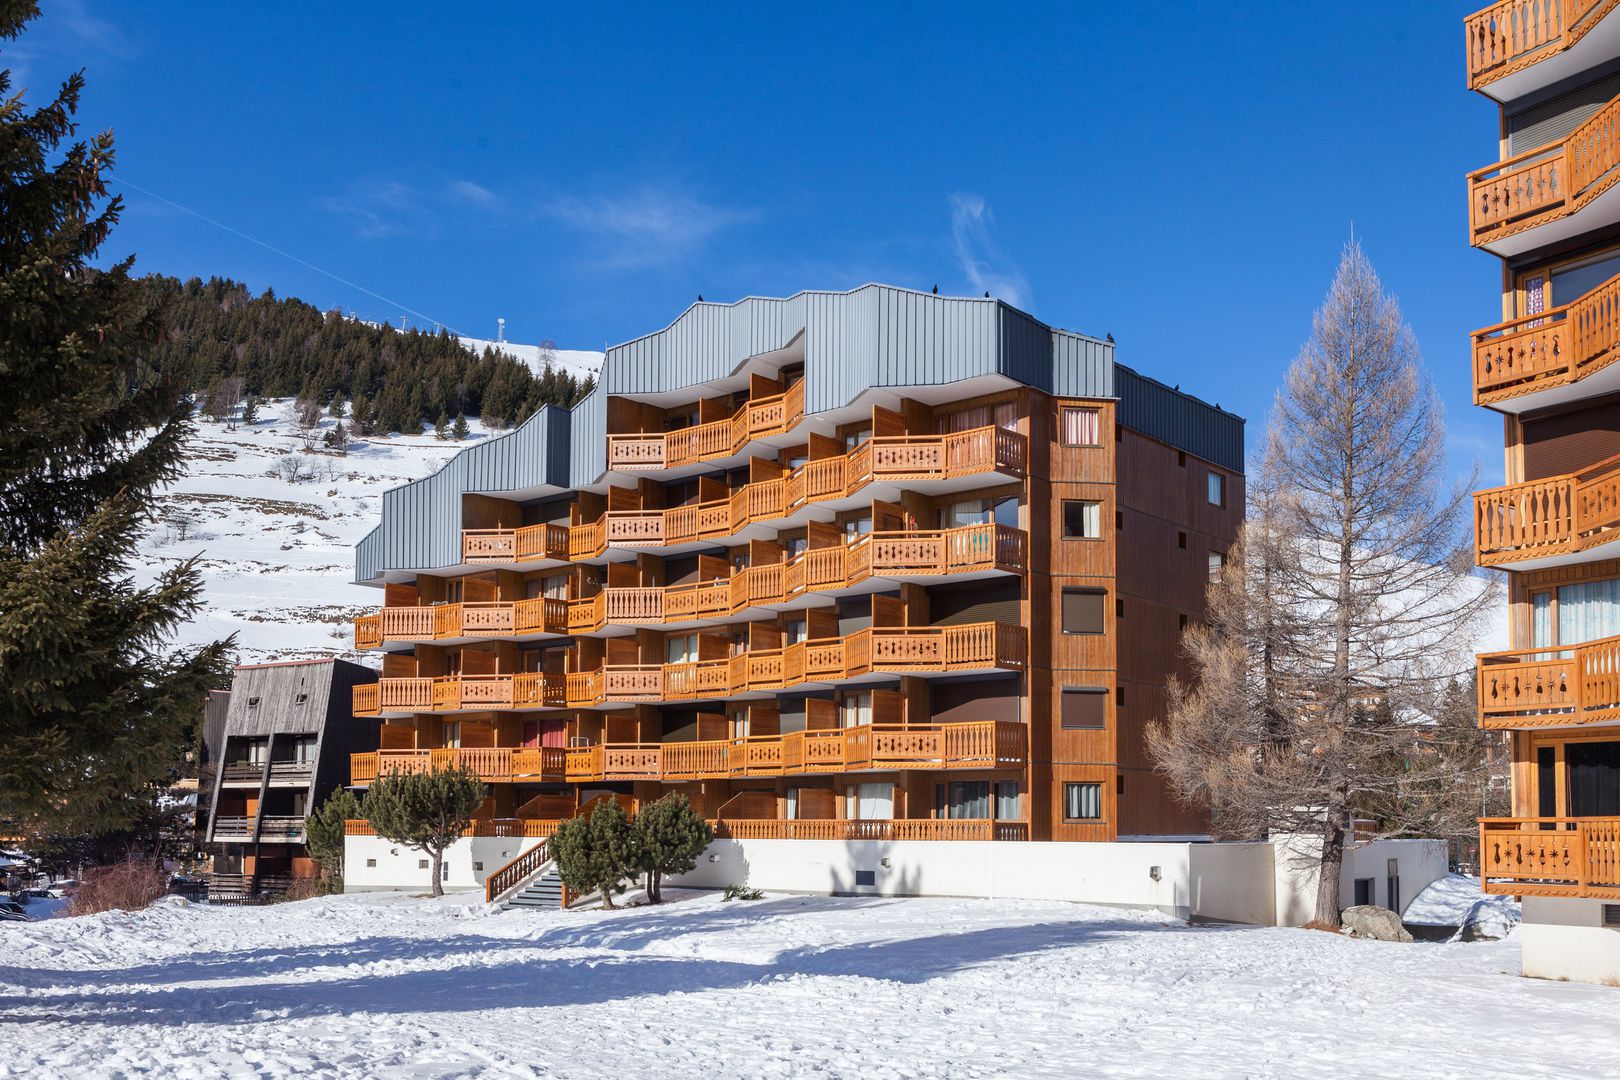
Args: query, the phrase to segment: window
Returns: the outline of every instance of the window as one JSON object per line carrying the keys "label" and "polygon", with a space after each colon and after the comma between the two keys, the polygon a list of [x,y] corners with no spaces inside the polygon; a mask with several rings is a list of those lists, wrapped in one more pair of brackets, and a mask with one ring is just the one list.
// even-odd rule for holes
{"label": "window", "polygon": [[1125,790],[1126,780],[1125,775],[1122,773],[1117,775],[1116,780],[1116,795],[1125,795]]}
{"label": "window", "polygon": [[893,785],[889,783],[864,783],[852,785],[846,791],[846,803],[847,817],[860,820],[888,820],[893,818]]}
{"label": "window", "polygon": [[429,868],[429,861],[426,859],[420,859],[418,862],[418,869],[422,869],[424,870]]}
{"label": "window", "polygon": [[1122,511],[1116,511],[1116,530],[1123,530],[1124,526],[1124,516]]}
{"label": "window", "polygon": [[846,435],[844,441],[846,450],[852,450],[868,441],[872,436],[872,426],[867,425]]}
{"label": "window", "polygon": [[937,421],[938,434],[946,434],[972,430],[993,425],[1008,430],[1017,429],[1017,407],[1015,402],[1008,401],[993,405],[974,406],[941,416]]}
{"label": "window", "polygon": [[947,784],[938,785],[936,811],[939,817],[955,820],[967,819],[976,820],[988,819],[991,815],[991,784],[986,781],[953,781]]}
{"label": "window", "polygon": [[997,820],[1017,820],[1021,818],[1019,785],[1017,781],[1000,781],[995,784],[995,816]]}
{"label": "window", "polygon": [[698,660],[698,636],[694,633],[686,634],[673,634],[666,637],[667,657],[667,663],[674,664],[692,662]]}
{"label": "window", "polygon": [[1075,407],[1060,408],[1060,443],[1066,446],[1100,446],[1100,427],[1099,420],[1100,412],[1097,408]]}
{"label": "window", "polygon": [[1005,496],[998,498],[965,500],[953,503],[939,510],[939,528],[954,528],[993,523],[1018,527],[1019,502],[1015,496]]}
{"label": "window", "polygon": [[1100,518],[1101,504],[1095,501],[1075,500],[1065,500],[1062,505],[1063,511],[1063,538],[1068,539],[1100,539]]}
{"label": "window", "polygon": [[448,748],[459,748],[461,744],[461,721],[445,721],[442,728],[443,738],[443,747]]}
{"label": "window", "polygon": [[1186,549],[1187,545],[1187,535],[1185,531],[1180,531],[1178,534],[1178,548],[1182,549]]}
{"label": "window", "polygon": [[1178,451],[1178,466],[1182,467],[1186,467],[1186,455],[1185,451]]}
{"label": "window", "polygon": [[807,550],[808,544],[807,535],[800,534],[784,538],[784,544],[786,555],[789,560],[796,559]]}
{"label": "window", "polygon": [[366,861],[366,868],[375,868],[377,864],[376,858],[367,858]]}
{"label": "window", "polygon": [[783,623],[783,642],[784,646],[790,646],[807,640],[807,618],[800,616],[788,619]]}
{"label": "window", "polygon": [[1180,614],[1178,617],[1178,629],[1183,631],[1187,628],[1189,621],[1187,614]]}
{"label": "window", "polygon": [[843,525],[843,532],[846,543],[851,542],[859,536],[871,533],[873,523],[870,513],[869,513],[846,520]]}
{"label": "window", "polygon": [[797,820],[799,816],[799,788],[795,787],[786,789],[785,798],[785,808],[784,815],[786,820]]}
{"label": "window", "polygon": [[1122,685],[1116,688],[1116,702],[1117,706],[1122,707],[1125,705],[1125,689]]}
{"label": "window", "polygon": [[1061,597],[1061,632],[1068,634],[1101,634],[1105,632],[1105,613],[1106,591],[1097,589],[1064,588]]}
{"label": "window", "polygon": [[1217,582],[1220,578],[1224,565],[1224,554],[1217,552],[1211,552],[1208,556],[1208,581]]}
{"label": "window", "polygon": [[1077,730],[1102,729],[1106,727],[1106,699],[1107,691],[1105,687],[1064,687],[1060,696],[1060,725],[1063,730]]}
{"label": "window", "polygon": [[1101,795],[1101,784],[1093,782],[1065,783],[1064,788],[1064,820],[1075,821],[1085,821],[1102,820]]}
{"label": "window", "polygon": [[474,872],[482,872],[484,868],[484,865],[482,861],[473,861],[473,868]]}
{"label": "window", "polygon": [[872,722],[872,695],[870,691],[865,692],[845,693],[841,696],[840,707],[841,726],[847,728],[859,726],[869,726]]}
{"label": "window", "polygon": [[1207,474],[1207,496],[1209,504],[1219,507],[1224,507],[1226,502],[1226,481],[1224,475],[1213,471]]}
{"label": "window", "polygon": [[1375,886],[1375,878],[1356,878],[1354,882],[1354,905],[1370,905],[1376,903]]}

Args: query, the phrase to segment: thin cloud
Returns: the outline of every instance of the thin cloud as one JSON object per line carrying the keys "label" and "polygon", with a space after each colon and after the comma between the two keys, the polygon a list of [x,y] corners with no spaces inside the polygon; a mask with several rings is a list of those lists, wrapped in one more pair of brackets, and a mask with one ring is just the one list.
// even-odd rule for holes
{"label": "thin cloud", "polygon": [[721,231],[755,219],[754,212],[710,204],[686,195],[650,189],[622,197],[560,197],[541,204],[540,213],[575,231],[599,238],[609,244],[608,262],[622,266],[648,265],[678,260],[697,252]]}
{"label": "thin cloud", "polygon": [[481,208],[496,209],[504,205],[504,200],[494,192],[471,180],[461,179],[450,183],[449,188],[451,196],[461,201]]}
{"label": "thin cloud", "polygon": [[952,218],[952,242],[953,252],[963,273],[976,292],[986,292],[1016,307],[1027,308],[1031,298],[1028,283],[1023,273],[1004,256],[991,236],[994,220],[992,210],[981,196],[965,194],[953,194],[948,197]]}
{"label": "thin cloud", "polygon": [[430,231],[430,220],[414,190],[396,180],[355,185],[344,195],[326,197],[320,201],[329,212],[348,219],[356,234],[363,239],[374,240],[400,235]]}

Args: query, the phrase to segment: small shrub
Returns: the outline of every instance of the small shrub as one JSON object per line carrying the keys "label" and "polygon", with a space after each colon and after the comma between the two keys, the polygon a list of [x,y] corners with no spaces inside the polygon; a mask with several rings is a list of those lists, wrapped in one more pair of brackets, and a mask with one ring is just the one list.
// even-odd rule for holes
{"label": "small shrub", "polygon": [[168,892],[168,876],[158,862],[126,856],[123,861],[85,871],[69,908],[69,914],[75,916],[94,914],[110,910],[140,911]]}
{"label": "small shrub", "polygon": [[737,884],[727,885],[723,893],[722,900],[727,901],[737,900],[752,901],[763,899],[764,893],[759,889]]}
{"label": "small shrub", "polygon": [[330,892],[337,891],[328,887],[325,879],[321,877],[299,877],[293,879],[280,899],[287,902],[311,899]]}

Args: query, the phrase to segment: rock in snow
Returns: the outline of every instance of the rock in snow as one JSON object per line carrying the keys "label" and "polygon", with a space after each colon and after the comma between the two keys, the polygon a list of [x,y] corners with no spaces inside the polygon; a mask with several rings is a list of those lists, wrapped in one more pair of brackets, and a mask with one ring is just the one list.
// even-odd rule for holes
{"label": "rock in snow", "polygon": [[1356,905],[1345,909],[1340,916],[1344,930],[1352,936],[1386,942],[1411,943],[1414,937],[1402,926],[1400,916],[1386,908],[1374,905]]}

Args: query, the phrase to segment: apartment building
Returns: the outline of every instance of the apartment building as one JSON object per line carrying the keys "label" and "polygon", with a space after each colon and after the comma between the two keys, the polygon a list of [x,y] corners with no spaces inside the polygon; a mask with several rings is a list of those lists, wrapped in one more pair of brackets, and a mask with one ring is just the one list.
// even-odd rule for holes
{"label": "apartment building", "polygon": [[1206,582],[1232,545],[1244,510],[1243,419],[1115,363],[1113,342],[1053,328],[1002,302],[874,286],[691,306],[666,328],[608,350],[596,392],[572,410],[544,409],[514,432],[470,446],[434,475],[385,493],[381,524],[357,546],[356,580],[380,588],[383,604],[354,622],[356,648],[382,651],[381,681],[354,688],[354,714],[382,719],[378,750],[352,756],[350,782],[362,788],[384,772],[462,762],[492,785],[474,836],[539,837],[597,797],[641,802],[681,790],[724,836],[738,839],[1092,841],[1207,834],[1204,812],[1175,802],[1145,753],[1144,728],[1162,714],[1181,629],[1201,616]]}
{"label": "apartment building", "polygon": [[199,799],[206,805],[204,832],[212,857],[211,898],[252,897],[283,892],[293,879],[315,877],[319,870],[305,849],[304,820],[331,792],[346,785],[351,754],[376,748],[380,722],[351,716],[355,687],[376,686],[376,671],[346,661],[327,659],[237,666],[230,691],[212,694],[208,708],[211,743],[209,782]]}
{"label": "apartment building", "polygon": [[1620,563],[1620,305],[1620,20],[1614,0],[1513,0],[1495,5],[1466,19],[1468,85],[1495,103],[1501,119],[1498,161],[1468,175],[1469,233],[1473,246],[1500,258],[1501,320],[1471,335],[1474,402],[1502,414],[1505,434],[1505,485],[1475,494],[1478,563],[1507,572],[1513,650],[1478,658],[1479,717],[1484,728],[1512,733],[1513,818],[1481,821],[1481,869],[1487,891],[1523,897],[1525,974],[1613,983],[1620,974],[1620,796]]}

